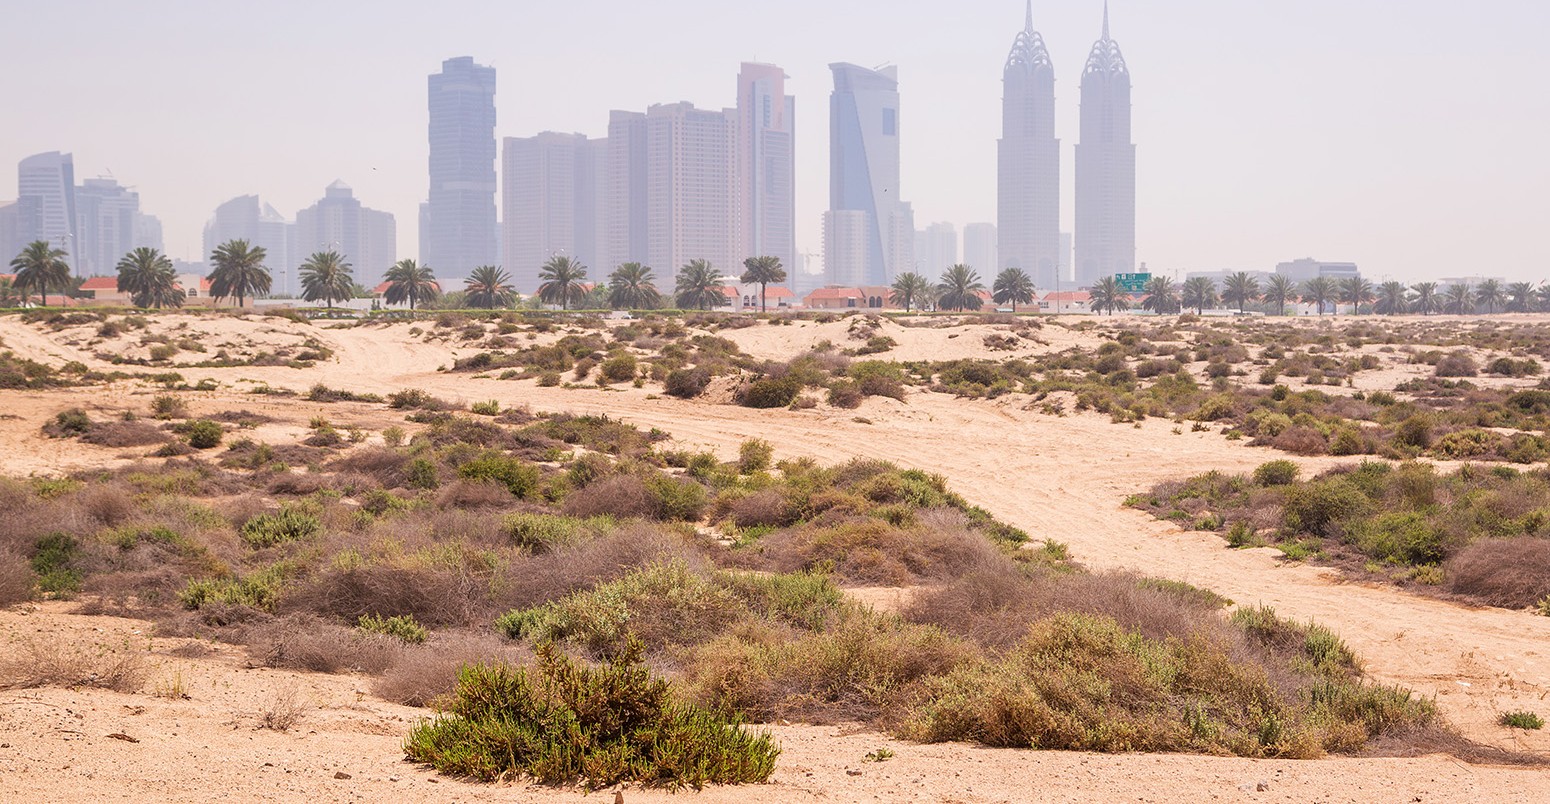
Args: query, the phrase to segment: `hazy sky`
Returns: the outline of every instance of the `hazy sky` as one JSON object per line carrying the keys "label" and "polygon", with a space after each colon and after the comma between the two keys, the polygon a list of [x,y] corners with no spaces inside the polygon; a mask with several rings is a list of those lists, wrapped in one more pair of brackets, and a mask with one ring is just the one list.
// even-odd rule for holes
{"label": "hazy sky", "polygon": [[[779,0],[755,4],[708,0],[500,2],[113,0],[3,0],[0,57],[0,200],[15,197],[14,164],[29,153],[73,151],[78,179],[109,173],[140,191],[143,209],[161,217],[172,256],[199,257],[201,229],[218,202],[255,192],[289,216],[314,202],[335,178],[351,184],[364,204],[396,214],[401,255],[417,256],[417,205],[426,195],[426,78],[447,56],[469,55],[498,69],[498,136],[526,136],[545,129],[605,135],[608,110],[683,100],[714,109],[733,104],[739,61],[768,61],[784,66],[797,99],[799,250],[818,254],[828,185],[828,63],[898,64],[901,84],[902,196],[915,204],[917,223],[994,221],[1002,66],[1023,17],[1023,0]],[[1535,0],[1112,0],[1113,31],[1132,69],[1138,161],[1138,257],[1156,271],[1268,267],[1296,256],[1358,261],[1369,277],[1431,278],[1474,273],[1550,280],[1550,83],[1542,48],[1550,25],[1550,3]],[[1055,62],[1063,173],[1062,228],[1070,229],[1079,72],[1100,27],[1101,0],[1034,0],[1035,19]]]}

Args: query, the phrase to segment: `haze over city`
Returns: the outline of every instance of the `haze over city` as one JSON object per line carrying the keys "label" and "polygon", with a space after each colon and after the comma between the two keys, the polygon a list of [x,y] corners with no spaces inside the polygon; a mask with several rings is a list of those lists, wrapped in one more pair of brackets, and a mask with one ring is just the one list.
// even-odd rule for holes
{"label": "haze over city", "polygon": [[[290,218],[341,179],[363,204],[396,215],[399,255],[417,255],[418,206],[426,198],[426,78],[448,58],[466,55],[499,71],[497,137],[525,137],[547,130],[606,135],[609,111],[686,100],[709,110],[735,105],[738,63],[759,60],[783,67],[796,102],[797,251],[821,254],[829,188],[829,63],[892,64],[899,70],[901,194],[914,205],[914,224],[995,222],[1003,65],[1025,13],[1020,1],[789,3],[753,9],[691,0],[644,5],[592,2],[538,5],[278,2],[235,9],[199,3],[12,2],[6,13],[13,40],[0,54],[0,101],[11,124],[0,129],[0,166],[46,150],[73,152],[77,180],[109,174],[139,191],[142,210],[161,218],[167,252],[178,258],[203,260],[201,230],[218,203],[255,193]],[[1357,262],[1367,276],[1418,279],[1488,273],[1522,281],[1545,279],[1550,246],[1538,233],[1550,210],[1543,188],[1549,176],[1550,101],[1538,48],[1550,8],[1521,0],[1480,7],[1459,2],[1312,2],[1257,4],[1196,0],[1164,4],[1114,0],[1111,21],[1134,80],[1138,260],[1165,274],[1200,269],[1268,269],[1280,261],[1304,256]],[[1061,142],[1061,230],[1072,230],[1078,78],[1101,23],[1101,1],[1045,1],[1033,4],[1034,23],[1048,45],[1056,77],[1056,134]],[[0,183],[0,203],[16,192]]]}

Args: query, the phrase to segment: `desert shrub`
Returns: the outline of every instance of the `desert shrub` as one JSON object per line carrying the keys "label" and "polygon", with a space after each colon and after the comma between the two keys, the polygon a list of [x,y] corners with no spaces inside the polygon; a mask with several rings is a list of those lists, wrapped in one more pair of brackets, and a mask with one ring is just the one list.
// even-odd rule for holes
{"label": "desert shrub", "polygon": [[488,781],[510,774],[526,775],[544,784],[567,784],[579,780],[592,789],[624,783],[673,787],[764,782],[772,774],[779,749],[768,735],[754,735],[710,711],[676,701],[666,681],[654,678],[640,663],[638,649],[604,666],[587,666],[547,646],[540,649],[537,668],[527,670],[501,665],[475,665],[463,669],[447,712],[413,728],[404,746],[410,759],[428,764],[443,772]]}
{"label": "desert shrub", "polygon": [[751,474],[764,471],[770,467],[774,449],[772,444],[762,439],[750,439],[742,443],[739,448],[738,471],[742,474]]}
{"label": "desert shrub", "polygon": [[1500,357],[1491,361],[1485,370],[1489,373],[1503,376],[1516,377],[1522,377],[1536,375],[1542,372],[1542,367],[1536,360],[1529,358],[1519,360],[1507,357]]}
{"label": "desert shrub", "polygon": [[610,382],[627,382],[634,379],[637,373],[638,366],[636,358],[627,352],[614,355],[604,360],[599,368],[602,378]]}
{"label": "desert shrub", "polygon": [[1450,353],[1436,362],[1435,377],[1473,377],[1478,375],[1479,371],[1478,364],[1469,353],[1461,350]]}
{"label": "desert shrub", "polygon": [[1276,460],[1265,463],[1254,470],[1253,477],[1255,484],[1263,487],[1282,486],[1290,485],[1296,481],[1300,472],[1299,467],[1294,462],[1286,460]]}
{"label": "desert shrub", "polygon": [[83,442],[111,448],[124,448],[166,443],[169,439],[167,435],[157,428],[142,421],[121,420],[96,423],[81,437]]}
{"label": "desert shrub", "polygon": [[599,536],[611,527],[611,519],[585,519],[536,513],[520,512],[506,515],[502,520],[501,529],[513,545],[537,553],[548,553]]}
{"label": "desert shrub", "polygon": [[65,533],[52,533],[41,537],[35,542],[30,565],[37,578],[37,586],[42,592],[59,597],[67,597],[79,589],[81,584],[81,574],[76,565],[80,545],[76,539]]}
{"label": "desert shrub", "polygon": [[261,514],[247,521],[240,530],[240,538],[250,547],[260,549],[300,540],[308,539],[321,533],[324,527],[317,515],[300,506],[285,505],[278,512]]}
{"label": "desert shrub", "polygon": [[218,446],[221,442],[223,435],[223,430],[218,423],[207,420],[197,420],[187,423],[186,433],[189,445],[195,449],[209,449]]}
{"label": "desert shrub", "polygon": [[127,643],[120,646],[96,644],[82,644],[64,634],[40,634],[34,636],[12,640],[4,654],[0,654],[0,690],[48,687],[108,689],[125,693],[133,693],[141,689],[149,672],[144,651]]}
{"label": "desert shrub", "polygon": [[1531,606],[1550,595],[1550,539],[1522,537],[1509,539],[1490,539],[1478,541],[1460,550],[1445,565],[1446,588],[1453,593],[1483,604],[1511,608],[1523,608]]}
{"label": "desert shrub", "polygon": [[0,548],[0,609],[32,598],[35,578],[30,562],[23,557],[5,548]]}
{"label": "desert shrub", "polygon": [[1526,711],[1515,711],[1508,713],[1503,713],[1498,720],[1499,724],[1503,726],[1528,730],[1538,730],[1544,727],[1544,718],[1534,713]]}
{"label": "desert shrub", "polygon": [[506,487],[515,497],[524,498],[534,493],[541,478],[541,474],[538,468],[515,457],[493,452],[487,452],[474,459],[464,463],[457,468],[460,477],[471,480],[497,483]]}
{"label": "desert shrub", "polygon": [[412,615],[385,617],[378,615],[367,614],[360,617],[356,626],[361,632],[380,634],[397,640],[406,644],[419,644],[425,642],[429,634],[428,630],[417,622]]}
{"label": "desert shrub", "polygon": [[655,518],[656,512],[652,495],[645,482],[637,476],[622,474],[601,479],[568,494],[563,505],[564,512],[570,517],[613,517],[618,519],[641,518]]}
{"label": "desert shrub", "polygon": [[707,493],[704,486],[692,480],[676,478],[656,471],[643,479],[652,500],[653,517],[661,521],[698,521],[702,516],[707,503]]}
{"label": "desert shrub", "polygon": [[740,387],[737,397],[738,404],[746,407],[764,409],[785,407],[791,404],[801,390],[801,384],[797,380],[787,377],[764,377]]}
{"label": "desert shrub", "polygon": [[408,488],[419,489],[436,489],[440,484],[439,471],[435,463],[423,457],[410,460],[405,467],[405,484]]}
{"label": "desert shrub", "polygon": [[1298,455],[1314,455],[1326,453],[1328,447],[1328,443],[1325,435],[1313,427],[1295,425],[1269,441],[1270,445],[1275,448]]}
{"label": "desert shrub", "polygon": [[828,403],[835,407],[845,409],[854,409],[860,407],[865,397],[860,388],[858,383],[847,380],[840,380],[829,384],[827,399]]}
{"label": "desert shrub", "polygon": [[151,405],[153,417],[162,420],[186,418],[188,414],[187,406],[182,398],[168,394],[164,394],[153,397]]}
{"label": "desert shrub", "polygon": [[168,361],[179,352],[178,346],[171,344],[158,344],[151,347],[149,351],[149,359],[153,362]]}
{"label": "desert shrub", "polygon": [[799,513],[784,494],[779,489],[765,489],[738,498],[728,506],[728,515],[735,525],[741,528],[784,527],[796,523]]}
{"label": "desert shrub", "polygon": [[92,429],[92,421],[84,411],[78,408],[73,408],[57,414],[44,429],[50,437],[68,437],[84,435]]}
{"label": "desert shrub", "polygon": [[1467,459],[1496,454],[1506,442],[1503,437],[1493,432],[1477,428],[1469,428],[1449,433],[1434,443],[1432,450],[1437,456],[1452,459]]}
{"label": "desert shrub", "polygon": [[1348,529],[1347,539],[1357,545],[1363,554],[1382,560],[1414,565],[1436,564],[1446,557],[1445,545],[1446,533],[1433,523],[1433,517],[1414,511],[1401,512],[1387,512],[1351,524]]}
{"label": "desert shrub", "polygon": [[1432,418],[1425,414],[1415,414],[1402,421],[1396,426],[1393,439],[1397,443],[1419,449],[1427,449],[1433,444],[1433,429],[1435,424]]}
{"label": "desert shrub", "polygon": [[1368,498],[1356,487],[1343,478],[1333,477],[1287,488],[1285,507],[1288,524],[1294,528],[1323,536],[1334,536],[1337,523],[1361,514],[1368,510],[1371,504]]}
{"label": "desert shrub", "polygon": [[675,369],[668,374],[664,382],[664,390],[669,395],[685,399],[697,397],[707,388],[711,380],[711,374],[708,369],[696,367]]}
{"label": "desert shrub", "polygon": [[470,411],[476,415],[495,416],[500,413],[500,403],[496,400],[489,400],[482,402],[476,402],[470,406]]}
{"label": "desert shrub", "polygon": [[516,664],[532,659],[530,654],[493,635],[477,635],[459,634],[435,638],[431,641],[417,646],[408,646],[398,651],[391,666],[373,683],[372,692],[378,697],[397,704],[419,707],[429,706],[454,691],[459,671],[466,665],[501,662]]}
{"label": "desert shrub", "polygon": [[210,607],[223,608],[244,607],[265,611],[273,610],[276,600],[287,579],[288,570],[285,566],[275,565],[243,576],[208,579],[190,579],[178,596],[179,602],[186,608],[192,610],[203,610]]}

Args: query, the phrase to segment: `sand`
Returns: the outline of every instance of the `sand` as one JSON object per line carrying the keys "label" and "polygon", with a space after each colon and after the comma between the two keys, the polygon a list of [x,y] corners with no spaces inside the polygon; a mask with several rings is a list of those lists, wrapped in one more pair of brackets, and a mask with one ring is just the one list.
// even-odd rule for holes
{"label": "sand", "polygon": [[[191,383],[207,377],[222,383],[222,390],[188,395],[197,414],[242,407],[282,418],[294,429],[318,413],[380,429],[403,418],[378,406],[326,405],[239,393],[251,380],[304,391],[314,383],[378,394],[413,386],[450,399],[498,401],[540,410],[604,413],[673,433],[680,443],[732,456],[744,438],[771,440],[779,457],[811,456],[828,463],[869,456],[941,473],[967,498],[1037,537],[1067,543],[1076,559],[1090,568],[1134,570],[1208,587],[1242,604],[1270,604],[1283,616],[1315,620],[1336,630],[1366,661],[1370,677],[1435,696],[1442,711],[1471,740],[1518,750],[1550,753],[1550,736],[1496,726],[1501,711],[1543,708],[1550,693],[1550,617],[1443,602],[1384,586],[1345,583],[1332,570],[1282,563],[1274,550],[1228,550],[1219,535],[1184,531],[1121,505],[1127,494],[1209,469],[1238,472],[1283,455],[1153,420],[1134,428],[1094,415],[1051,416],[1034,410],[1025,396],[974,402],[912,391],[905,403],[872,397],[859,410],[765,411],[652,397],[649,389],[564,389],[437,372],[477,347],[411,337],[405,324],[351,329],[305,329],[336,352],[316,368],[181,369]],[[406,795],[437,800],[574,800],[577,793],[473,786],[442,780],[402,763],[398,743],[408,722],[423,713],[355,695],[364,680],[248,669],[237,654],[187,661],[209,686],[182,702],[104,692],[52,690],[0,693],[0,776],[25,800],[71,800],[85,795],[145,800],[273,799],[374,800]],[[694,800],[969,801],[1055,800],[1394,801],[1550,799],[1550,772],[1468,766],[1446,757],[1278,762],[1178,756],[1111,756],[901,744],[865,730],[777,726],[785,752],[771,786],[702,792]],[[0,436],[0,472],[54,474],[115,459],[104,450],[43,439],[38,425],[59,409],[82,404],[147,408],[150,391],[120,383],[105,389],[17,393],[0,395]],[[265,692],[289,683],[313,688],[323,713],[300,732],[257,731],[240,716]],[[827,337],[840,345],[844,324],[805,325],[720,332],[761,357],[788,357]],[[945,359],[1005,327],[978,326],[945,329],[885,329],[913,359]],[[0,318],[0,342],[24,356],[100,364],[96,357],[9,317]],[[144,628],[140,623],[70,615],[54,603],[35,614],[0,613],[3,627]],[[1033,350],[1099,342],[1095,335],[1046,326]],[[861,763],[862,755],[885,744],[899,755],[886,763]],[[877,606],[898,605],[900,590],[867,590]],[[150,737],[132,745],[103,735],[136,728]],[[667,800],[663,794],[629,791],[626,801]],[[1311,472],[1340,460],[1295,459]],[[276,320],[281,331],[305,326]],[[331,778],[342,767],[352,779]]]}

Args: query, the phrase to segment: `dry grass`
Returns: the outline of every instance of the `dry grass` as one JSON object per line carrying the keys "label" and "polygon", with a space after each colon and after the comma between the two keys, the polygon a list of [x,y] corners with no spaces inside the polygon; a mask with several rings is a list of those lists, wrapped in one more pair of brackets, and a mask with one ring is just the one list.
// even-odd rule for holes
{"label": "dry grass", "polygon": [[108,421],[93,424],[90,430],[80,438],[83,442],[110,448],[125,448],[164,444],[172,439],[157,427],[142,421]]}
{"label": "dry grass", "polygon": [[306,717],[311,708],[302,695],[298,686],[293,683],[274,691],[259,713],[259,728],[285,732],[299,725]]}
{"label": "dry grass", "polygon": [[532,655],[527,649],[487,633],[463,633],[436,637],[424,644],[403,649],[392,666],[373,684],[372,693],[385,700],[403,705],[421,707],[432,706],[435,700],[452,692],[456,684],[458,672],[464,665],[501,663],[512,666],[530,665]]}
{"label": "dry grass", "polygon": [[148,672],[144,652],[131,646],[83,645],[74,643],[67,634],[56,633],[27,638],[5,646],[5,655],[0,658],[0,689],[19,689],[43,687],[97,687],[122,692],[136,692],[143,686]]}
{"label": "dry grass", "polygon": [[268,667],[297,669],[329,673],[350,672],[379,673],[391,666],[397,658],[399,642],[380,635],[362,633],[309,615],[295,615],[248,628],[242,636],[255,660]]}
{"label": "dry grass", "polygon": [[1445,573],[1449,590],[1476,602],[1509,608],[1521,608],[1534,605],[1550,595],[1550,539],[1525,537],[1510,539],[1494,539],[1479,541],[1461,550],[1446,564]]}
{"label": "dry grass", "polygon": [[34,585],[34,574],[28,561],[20,555],[8,549],[0,548],[0,607],[8,606],[31,599]]}

